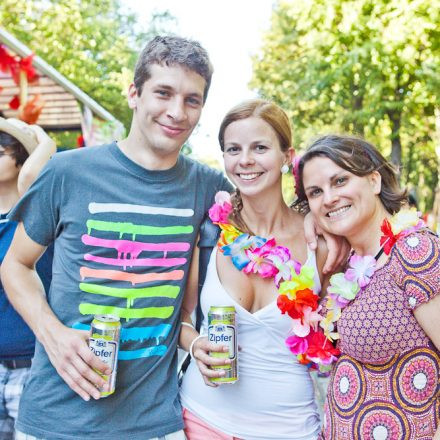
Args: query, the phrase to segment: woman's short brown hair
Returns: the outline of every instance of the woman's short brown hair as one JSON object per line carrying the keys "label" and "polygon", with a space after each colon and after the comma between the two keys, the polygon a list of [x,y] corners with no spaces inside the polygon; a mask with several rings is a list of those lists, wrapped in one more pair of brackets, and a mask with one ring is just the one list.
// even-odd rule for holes
{"label": "woman's short brown hair", "polygon": [[260,99],[251,99],[243,102],[232,108],[224,117],[219,129],[218,139],[223,152],[224,150],[224,134],[227,127],[233,122],[251,117],[258,117],[270,125],[277,135],[282,152],[286,152],[291,146],[292,140],[292,136],[289,118],[282,108],[272,102]]}
{"label": "woman's short brown hair", "polygon": [[392,214],[398,212],[406,200],[406,190],[402,190],[399,186],[396,170],[392,164],[386,160],[378,150],[371,144],[363,139],[356,137],[337,135],[326,135],[315,140],[306,150],[299,163],[298,170],[299,175],[297,192],[298,198],[295,202],[295,206],[299,207],[303,211],[308,209],[307,198],[304,189],[302,179],[304,166],[307,162],[316,157],[326,157],[343,169],[361,177],[366,176],[375,171],[379,172],[381,176],[381,189],[379,197],[383,205],[388,212]]}

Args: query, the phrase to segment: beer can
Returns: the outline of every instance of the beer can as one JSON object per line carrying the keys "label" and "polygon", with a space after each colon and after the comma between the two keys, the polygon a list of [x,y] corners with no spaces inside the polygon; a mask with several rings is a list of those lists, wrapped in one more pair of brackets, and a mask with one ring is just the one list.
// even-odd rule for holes
{"label": "beer can", "polygon": [[234,383],[238,380],[237,347],[236,312],[234,306],[211,306],[208,315],[208,338],[210,342],[229,346],[228,352],[210,352],[210,356],[217,358],[229,358],[232,363],[220,366],[211,366],[212,369],[225,371],[225,375],[221,377],[211,378],[210,381],[214,383]]}
{"label": "beer can", "polygon": [[114,393],[115,389],[116,376],[117,372],[117,361],[121,326],[119,317],[112,315],[95,315],[91,325],[89,341],[89,346],[92,352],[111,369],[110,375],[104,375],[99,373],[107,382],[102,388],[98,388],[101,393],[101,397],[106,397]]}

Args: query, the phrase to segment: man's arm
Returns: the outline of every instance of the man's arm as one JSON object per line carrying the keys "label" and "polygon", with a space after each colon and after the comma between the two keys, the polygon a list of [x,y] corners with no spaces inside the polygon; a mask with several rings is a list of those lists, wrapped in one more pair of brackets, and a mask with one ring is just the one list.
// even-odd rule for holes
{"label": "man's arm", "polygon": [[46,248],[33,241],[27,234],[22,223],[19,223],[14,238],[1,266],[1,279],[9,300],[13,306],[33,331],[37,338],[44,347],[53,366],[68,386],[85,400],[100,398],[100,393],[96,386],[102,386],[106,383],[101,376],[93,370],[98,370],[105,374],[110,374],[109,368],[92,353],[87,344],[88,332],[72,329],[62,324],[53,312],[48,303],[42,283],[35,269],[35,265]]}

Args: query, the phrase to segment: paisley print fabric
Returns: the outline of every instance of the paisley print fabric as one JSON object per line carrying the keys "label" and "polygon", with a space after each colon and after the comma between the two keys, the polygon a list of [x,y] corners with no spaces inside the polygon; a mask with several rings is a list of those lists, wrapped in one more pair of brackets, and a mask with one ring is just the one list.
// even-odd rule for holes
{"label": "paisley print fabric", "polygon": [[440,422],[440,354],[419,325],[412,311],[421,304],[429,301],[440,292],[439,238],[426,230],[421,230],[399,241],[394,247],[387,263],[375,273],[371,282],[343,312],[337,326],[341,336],[339,347],[342,353],[333,370],[326,403],[322,438],[326,440],[427,440],[432,438]]}

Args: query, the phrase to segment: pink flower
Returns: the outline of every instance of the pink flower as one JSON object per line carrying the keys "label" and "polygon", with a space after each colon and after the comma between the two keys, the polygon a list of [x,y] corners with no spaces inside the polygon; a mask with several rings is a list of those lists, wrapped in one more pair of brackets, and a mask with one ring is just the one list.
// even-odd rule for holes
{"label": "pink flower", "polygon": [[278,271],[275,276],[275,283],[278,288],[282,281],[289,281],[291,278],[292,270],[299,272],[301,266],[300,263],[295,260],[291,260],[291,257],[289,249],[283,246],[275,246],[266,258],[271,261]]}
{"label": "pink flower", "polygon": [[307,351],[308,347],[308,342],[306,338],[295,336],[297,335],[293,335],[286,338],[285,342],[291,352],[296,355],[305,353]]}
{"label": "pink flower", "polygon": [[376,262],[375,258],[369,255],[363,257],[355,254],[350,258],[349,263],[350,268],[345,272],[345,278],[350,281],[357,282],[360,288],[362,288],[369,284],[371,278],[375,271],[376,266]]}
{"label": "pink flower", "polygon": [[290,258],[291,257],[289,249],[286,247],[277,245],[271,251],[270,255],[268,257],[269,259],[274,258],[278,258],[283,262],[287,262]]}
{"label": "pink flower", "polygon": [[300,337],[306,337],[310,332],[311,327],[315,331],[317,330],[318,324],[322,319],[322,316],[318,313],[320,309],[319,308],[314,312],[311,307],[308,306],[303,308],[303,314],[302,318],[298,319],[293,319],[292,326],[292,330],[294,334]]}
{"label": "pink flower", "polygon": [[216,194],[215,199],[215,203],[209,210],[209,217],[213,223],[228,223],[228,219],[229,215],[232,211],[232,205],[230,201],[230,194],[224,191],[221,191]]}
{"label": "pink flower", "polygon": [[222,206],[226,203],[227,204],[231,205],[231,197],[229,193],[225,191],[220,191],[216,193],[215,198],[215,203],[216,203]]}
{"label": "pink flower", "polygon": [[328,293],[328,297],[332,299],[337,307],[342,309],[343,308],[348,305],[351,301],[350,299],[347,299],[342,296],[338,294]]}
{"label": "pink flower", "polygon": [[275,245],[275,239],[273,238],[264,243],[261,247],[246,250],[246,254],[250,261],[247,265],[242,271],[247,274],[252,273],[257,273],[263,278],[267,278],[275,276],[278,270],[268,258],[273,249]]}
{"label": "pink flower", "polygon": [[275,276],[274,281],[278,289],[282,281],[290,281],[292,277],[292,271],[297,271],[298,265],[298,261],[290,260],[285,263],[281,263],[277,261],[272,260],[274,265],[278,270],[278,272]]}

